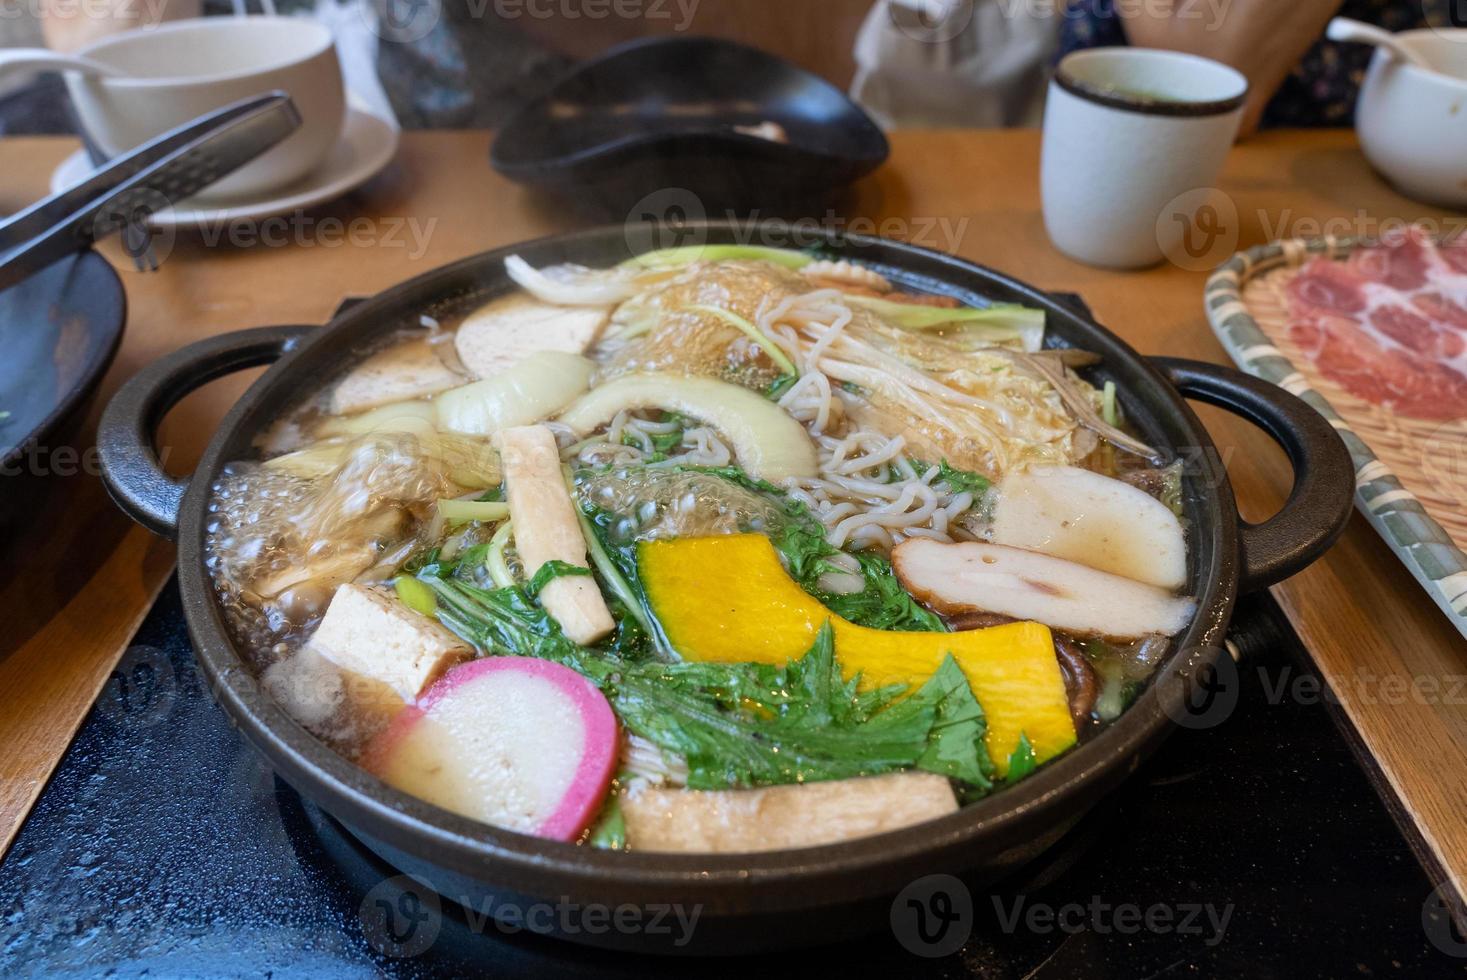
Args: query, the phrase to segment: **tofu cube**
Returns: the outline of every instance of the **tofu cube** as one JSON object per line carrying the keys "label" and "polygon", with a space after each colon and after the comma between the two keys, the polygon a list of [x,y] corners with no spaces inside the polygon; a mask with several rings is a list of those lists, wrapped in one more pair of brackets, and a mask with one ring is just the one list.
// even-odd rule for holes
{"label": "tofu cube", "polygon": [[338,588],[310,644],[325,657],[344,669],[387,683],[406,701],[413,701],[448,668],[474,651],[471,646],[435,621],[412,611],[386,590],[346,583]]}

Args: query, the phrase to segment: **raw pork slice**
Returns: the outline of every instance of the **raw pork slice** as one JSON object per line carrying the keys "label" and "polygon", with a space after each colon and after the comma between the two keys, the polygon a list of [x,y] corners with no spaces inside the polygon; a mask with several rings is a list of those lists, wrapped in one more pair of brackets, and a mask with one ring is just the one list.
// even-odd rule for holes
{"label": "raw pork slice", "polygon": [[1290,315],[1289,336],[1324,376],[1361,399],[1406,416],[1433,421],[1446,421],[1467,417],[1467,249],[1461,242],[1438,246],[1418,228],[1387,237],[1378,246],[1358,249],[1344,263],[1320,256],[1303,267],[1285,289]]}

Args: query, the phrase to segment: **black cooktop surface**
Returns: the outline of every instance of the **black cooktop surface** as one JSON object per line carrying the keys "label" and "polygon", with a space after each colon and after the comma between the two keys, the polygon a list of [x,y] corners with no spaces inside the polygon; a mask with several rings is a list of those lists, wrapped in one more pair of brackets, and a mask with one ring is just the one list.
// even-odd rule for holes
{"label": "black cooktop surface", "polygon": [[1259,649],[1239,670],[1237,707],[1216,727],[1178,731],[1161,752],[1036,865],[994,891],[951,885],[929,904],[925,930],[899,916],[894,931],[861,942],[742,960],[654,960],[600,952],[499,927],[479,910],[423,901],[343,829],[273,777],[212,702],[194,666],[175,585],[169,586],[141,629],[0,868],[0,976],[227,977],[623,976],[788,974],[1024,978],[1279,977],[1417,977],[1467,973],[1467,946],[1453,931],[1442,903],[1330,718],[1309,670],[1268,598],[1248,600],[1239,619]]}

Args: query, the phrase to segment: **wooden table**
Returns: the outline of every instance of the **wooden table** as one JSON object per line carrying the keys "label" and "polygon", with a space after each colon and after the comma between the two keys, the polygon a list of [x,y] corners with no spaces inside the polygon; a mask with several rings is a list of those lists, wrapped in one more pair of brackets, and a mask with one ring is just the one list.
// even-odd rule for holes
{"label": "wooden table", "polygon": [[[106,252],[122,269],[131,307],[125,343],[104,387],[104,395],[152,359],[198,337],[251,325],[325,321],[343,297],[368,294],[465,254],[576,226],[575,216],[498,178],[486,165],[487,133],[411,133],[395,165],[354,196],[269,231],[265,243],[236,243],[197,233],[180,233],[159,274],[136,274],[114,248]],[[1467,674],[1467,645],[1359,516],[1327,559],[1273,590],[1326,679],[1426,865],[1460,891],[1467,878],[1467,709],[1458,693]],[[50,516],[38,515],[35,540],[20,543],[24,568],[0,586],[0,741],[0,851],[9,841],[172,567],[172,547],[123,522],[91,476],[73,480]],[[1036,132],[900,132],[889,165],[855,189],[834,220],[857,232],[872,227],[1009,271],[1040,286],[1081,293],[1103,321],[1144,352],[1228,361],[1202,314],[1204,274],[1170,265],[1131,275],[1090,269],[1058,255],[1046,238],[1039,210]],[[1368,170],[1349,132],[1269,133],[1235,150],[1221,186],[1239,208],[1240,248],[1282,235],[1313,234],[1328,220],[1343,234],[1364,220],[1444,217],[1396,195]],[[1283,454],[1262,435],[1232,417],[1205,409],[1203,416],[1229,467],[1245,518],[1260,520],[1282,503],[1291,481]],[[0,212],[11,211],[43,194],[50,171],[75,145],[66,139],[0,139]],[[172,412],[161,435],[174,470],[184,473],[247,378],[215,382]],[[1427,702],[1400,693],[1427,677],[1439,678],[1442,695]],[[1261,813],[1258,833],[1288,834]],[[1288,747],[1258,765],[1288,765]],[[1285,686],[1285,696],[1312,696],[1307,687]],[[355,227],[357,245],[341,241]]]}

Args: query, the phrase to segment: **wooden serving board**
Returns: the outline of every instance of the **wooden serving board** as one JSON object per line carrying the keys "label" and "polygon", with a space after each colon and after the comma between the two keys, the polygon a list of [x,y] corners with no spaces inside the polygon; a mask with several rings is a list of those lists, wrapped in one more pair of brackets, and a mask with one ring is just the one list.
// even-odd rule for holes
{"label": "wooden serving board", "polygon": [[[228,330],[274,323],[324,322],[343,296],[371,294],[417,273],[479,251],[576,227],[578,217],[558,202],[506,183],[485,164],[492,134],[480,131],[405,132],[397,162],[356,194],[272,228],[272,244],[238,245],[216,225],[205,234],[181,229],[160,273],[140,275],[112,242],[102,250],[122,272],[131,309],[124,344],[100,398],[145,364],[191,340]],[[1404,828],[1439,878],[1458,888],[1467,880],[1467,718],[1460,701],[1377,696],[1382,683],[1416,679],[1467,677],[1467,643],[1363,517],[1357,516],[1337,546],[1318,563],[1272,589],[1326,681],[1342,698],[1341,711],[1357,734],[1383,794],[1398,802]],[[1207,273],[1173,264],[1126,274],[1082,266],[1052,249],[1044,230],[1039,189],[1040,134],[1036,131],[904,131],[893,133],[891,162],[852,189],[824,221],[834,227],[904,238],[1015,274],[1044,288],[1081,292],[1103,322],[1144,353],[1226,360],[1200,303]],[[91,476],[88,491],[62,509],[64,519],[41,527],[14,580],[0,590],[0,727],[9,746],[27,742],[0,774],[0,843],[7,838],[62,753],[171,567],[172,546],[132,530]],[[1243,248],[1367,215],[1441,219],[1436,210],[1404,199],[1372,173],[1349,130],[1267,131],[1235,147],[1218,187],[1237,205],[1238,221],[1229,227]],[[1263,520],[1284,502],[1293,480],[1286,457],[1265,435],[1219,409],[1197,407],[1228,467],[1243,516]],[[0,138],[0,212],[14,211],[45,195],[50,171],[77,147],[71,138]],[[186,473],[221,416],[253,375],[215,381],[169,413],[160,440],[175,473]],[[375,233],[324,241],[327,219]]]}

